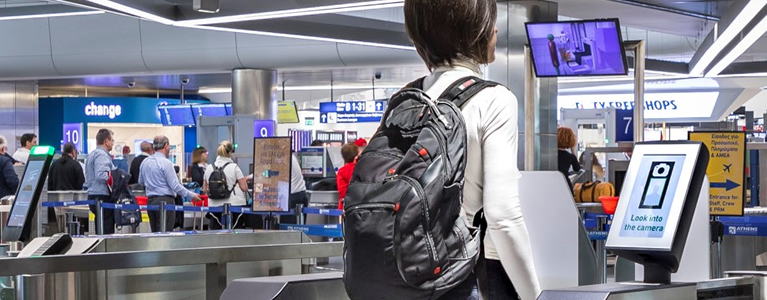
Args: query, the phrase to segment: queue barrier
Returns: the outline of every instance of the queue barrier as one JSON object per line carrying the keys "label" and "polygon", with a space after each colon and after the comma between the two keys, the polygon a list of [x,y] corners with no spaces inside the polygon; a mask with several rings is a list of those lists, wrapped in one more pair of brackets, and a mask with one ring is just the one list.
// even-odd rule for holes
{"label": "queue barrier", "polygon": [[308,235],[317,236],[329,237],[334,238],[343,238],[343,224],[323,224],[309,225],[287,224],[280,224],[280,229],[285,230],[302,231]]}
{"label": "queue barrier", "polygon": [[[279,229],[288,230],[295,230],[304,232],[310,235],[338,238],[343,237],[342,224],[336,224],[303,225],[297,224],[281,224]],[[224,207],[193,206],[171,205],[164,205],[164,211],[182,212],[223,213]],[[120,204],[101,202],[101,209],[126,210],[159,211],[161,205],[127,204]],[[295,215],[294,209],[285,212],[279,211],[274,212],[264,211],[254,211],[250,208],[246,207],[230,207],[230,212],[234,213],[252,215]],[[84,200],[80,201],[50,202],[43,202],[41,207],[62,207],[79,206],[96,205],[97,200]],[[343,210],[335,209],[303,208],[301,213],[308,214],[316,214],[330,216],[343,216]]]}
{"label": "queue barrier", "polygon": [[767,216],[753,216],[731,217],[726,217],[722,216],[717,218],[724,226],[724,235],[743,236],[756,236],[763,237],[767,236]]}

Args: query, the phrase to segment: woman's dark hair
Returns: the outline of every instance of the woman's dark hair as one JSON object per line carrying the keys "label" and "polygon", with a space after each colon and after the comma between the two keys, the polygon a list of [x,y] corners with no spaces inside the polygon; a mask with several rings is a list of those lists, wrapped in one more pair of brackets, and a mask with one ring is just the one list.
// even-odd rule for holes
{"label": "woman's dark hair", "polygon": [[494,34],[497,11],[497,4],[495,0],[405,0],[404,5],[405,25],[408,35],[413,42],[418,53],[430,70],[438,66],[445,65],[453,66],[454,61],[461,55],[481,64],[488,63],[489,46]]}

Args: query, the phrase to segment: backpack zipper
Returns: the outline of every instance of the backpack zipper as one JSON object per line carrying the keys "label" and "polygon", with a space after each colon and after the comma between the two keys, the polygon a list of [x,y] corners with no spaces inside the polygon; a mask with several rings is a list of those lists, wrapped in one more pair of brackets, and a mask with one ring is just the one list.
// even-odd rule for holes
{"label": "backpack zipper", "polygon": [[442,149],[442,156],[444,157],[447,164],[446,168],[443,169],[443,173],[445,176],[445,178],[452,179],[449,173],[449,170],[452,170],[452,162],[448,154],[447,143],[446,139],[442,135],[436,126],[432,125],[429,127],[437,138],[440,145]]}
{"label": "backpack zipper", "polygon": [[424,216],[425,223],[424,230],[427,238],[427,242],[429,249],[429,254],[431,258],[434,263],[438,263],[438,260],[436,256],[436,247],[434,243],[433,238],[430,231],[430,222],[428,210],[428,204],[425,196],[425,192],[421,190],[420,183],[416,180],[408,176],[400,176],[399,178],[407,183],[412,186],[421,200],[422,206],[422,212]]}
{"label": "backpack zipper", "polygon": [[395,204],[391,203],[364,203],[366,204],[361,204],[355,205],[345,209],[345,213],[348,213],[354,210],[361,209],[365,209],[370,210],[378,208],[383,209],[390,209],[394,212]]}

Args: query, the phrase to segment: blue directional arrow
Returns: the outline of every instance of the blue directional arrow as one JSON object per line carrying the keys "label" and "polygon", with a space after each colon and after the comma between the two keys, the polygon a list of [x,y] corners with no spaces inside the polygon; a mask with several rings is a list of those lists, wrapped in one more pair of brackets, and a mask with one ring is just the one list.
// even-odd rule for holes
{"label": "blue directional arrow", "polygon": [[713,182],[709,185],[713,188],[725,188],[727,192],[728,191],[729,191],[740,186],[741,185],[728,179],[724,182]]}

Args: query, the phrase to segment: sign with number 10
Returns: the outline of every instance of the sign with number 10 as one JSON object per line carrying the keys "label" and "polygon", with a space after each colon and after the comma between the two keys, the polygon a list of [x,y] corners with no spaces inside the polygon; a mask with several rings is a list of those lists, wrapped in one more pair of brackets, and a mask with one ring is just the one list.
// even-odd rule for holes
{"label": "sign with number 10", "polygon": [[63,140],[62,146],[66,143],[70,142],[74,144],[77,150],[81,152],[83,149],[83,123],[63,123],[63,135],[62,142]]}

